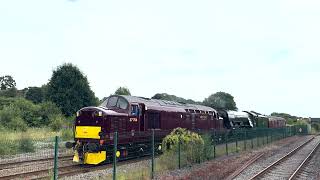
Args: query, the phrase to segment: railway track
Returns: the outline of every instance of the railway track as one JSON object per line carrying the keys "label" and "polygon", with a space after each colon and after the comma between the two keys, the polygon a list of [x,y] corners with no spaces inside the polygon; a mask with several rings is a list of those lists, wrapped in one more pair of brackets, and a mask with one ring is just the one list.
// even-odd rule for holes
{"label": "railway track", "polygon": [[319,146],[320,142],[320,136],[317,136],[304,143],[282,157],[250,178],[251,180],[256,179],[293,179],[298,173],[305,164],[308,161]]}
{"label": "railway track", "polygon": [[[46,157],[48,158],[43,158],[33,159],[25,161],[21,161],[11,162],[1,163],[0,166],[0,171],[3,170],[13,168],[20,166],[25,166],[29,164],[38,163],[42,163],[49,162],[54,160],[54,157]],[[67,155],[59,157],[59,161],[63,161],[72,159],[73,155]]]}
{"label": "railway track", "polygon": [[[58,173],[59,178],[64,177],[95,171],[100,170],[112,169],[112,164],[105,164],[96,166],[92,165],[87,165],[73,164],[71,159],[68,157],[64,157],[63,162],[60,158],[59,160]],[[0,178],[1,180],[22,179],[46,179],[50,178],[53,174],[53,165],[49,165],[51,166],[47,166],[40,169],[31,169],[25,170],[17,173],[1,174],[0,172]],[[125,161],[121,161],[117,162],[118,167],[119,166],[130,163],[133,163],[147,159],[151,157],[144,157],[142,158],[134,159],[130,159]],[[39,165],[38,163],[45,163],[39,159],[36,160],[38,161],[34,160],[30,162],[36,162],[38,166]],[[15,164],[13,163],[6,167],[12,166]],[[46,161],[50,161],[50,160],[46,159],[44,160]],[[54,161],[52,157],[51,161]],[[28,162],[24,162],[22,163],[26,163]]]}

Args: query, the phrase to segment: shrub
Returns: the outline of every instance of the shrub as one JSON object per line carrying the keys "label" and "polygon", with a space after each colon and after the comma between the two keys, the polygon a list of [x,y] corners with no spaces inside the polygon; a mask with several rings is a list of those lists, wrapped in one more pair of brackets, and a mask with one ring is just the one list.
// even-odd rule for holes
{"label": "shrub", "polygon": [[205,134],[201,136],[204,142],[203,151],[202,156],[204,160],[208,160],[212,159],[214,154],[213,145],[213,141],[212,137],[208,134]]}
{"label": "shrub", "polygon": [[58,115],[62,116],[61,110],[53,103],[49,101],[45,102],[44,102],[38,105],[40,105],[40,111],[39,115],[41,116],[41,123],[42,125],[46,125],[46,126],[50,124],[51,120],[50,122],[50,117],[53,116]]}
{"label": "shrub", "polygon": [[73,129],[69,128],[63,128],[61,131],[61,136],[62,140],[67,141],[68,140],[72,140],[74,136]]}
{"label": "shrub", "polygon": [[23,120],[21,117],[15,117],[8,123],[7,127],[10,129],[17,131],[23,131],[23,132],[27,131],[27,125]]}
{"label": "shrub", "polygon": [[33,139],[27,138],[22,138],[19,143],[19,152],[27,153],[28,152],[35,152],[35,148],[34,143],[32,140]]}
{"label": "shrub", "polygon": [[20,110],[21,114],[21,118],[26,122],[29,127],[40,127],[41,123],[41,119],[39,115],[40,106],[34,104],[30,101],[25,99],[19,98],[11,105]]}
{"label": "shrub", "polygon": [[1,111],[0,109],[0,121],[1,125],[9,129],[16,130],[20,130],[25,131],[27,130],[27,126],[26,124],[21,117],[21,111],[12,105],[4,107]]}
{"label": "shrub", "polygon": [[179,139],[180,137],[181,147],[181,151],[185,158],[186,158],[186,162],[189,163],[200,162],[202,158],[202,154],[204,147],[204,142],[201,136],[196,133],[187,130],[182,128],[176,128],[168,135],[164,138],[162,143],[163,149],[165,153],[164,155],[167,156],[171,156],[170,151],[177,152],[178,142],[179,144]]}
{"label": "shrub", "polygon": [[17,141],[13,141],[1,140],[0,143],[0,155],[6,155],[15,154],[17,153],[18,147],[19,145]]}
{"label": "shrub", "polygon": [[58,131],[61,129],[64,123],[64,121],[62,115],[51,115],[49,118],[50,123],[49,125],[52,130],[57,132]]}

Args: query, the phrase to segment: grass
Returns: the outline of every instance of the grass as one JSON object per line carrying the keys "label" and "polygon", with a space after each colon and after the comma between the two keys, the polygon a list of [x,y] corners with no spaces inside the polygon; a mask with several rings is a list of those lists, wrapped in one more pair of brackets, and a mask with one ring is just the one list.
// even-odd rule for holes
{"label": "grass", "polygon": [[13,141],[14,140],[19,140],[26,135],[28,135],[28,139],[29,138],[33,140],[42,140],[54,137],[55,136],[61,134],[58,132],[53,132],[51,129],[47,128],[29,128],[26,132],[18,131],[14,131],[6,130],[2,132],[1,133],[0,137],[0,141],[3,140]]}
{"label": "grass", "polygon": [[35,152],[36,150],[40,150],[45,148],[49,148],[49,149],[54,147],[54,137],[57,136],[61,137],[61,147],[65,148],[63,141],[69,141],[73,139],[73,133],[72,129],[63,129],[59,132],[55,132],[48,128],[30,128],[25,132],[17,131],[13,131],[7,130],[1,131],[0,138],[0,156],[7,155],[13,155],[22,153]]}

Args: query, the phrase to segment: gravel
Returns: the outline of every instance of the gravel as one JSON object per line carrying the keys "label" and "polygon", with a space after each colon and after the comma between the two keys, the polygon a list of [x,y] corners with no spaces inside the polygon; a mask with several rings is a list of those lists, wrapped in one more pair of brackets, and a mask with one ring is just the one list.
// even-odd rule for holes
{"label": "gravel", "polygon": [[248,179],[252,177],[258,172],[262,170],[288,153],[293,149],[301,144],[311,137],[309,136],[303,136],[305,137],[300,137],[300,139],[286,145],[281,148],[276,149],[267,153],[261,158],[244,170],[240,175],[235,178],[235,180],[239,180]]}
{"label": "gravel", "polygon": [[313,156],[303,169],[302,169],[297,178],[297,179],[306,180],[316,180],[320,179],[320,148],[318,148]]}
{"label": "gravel", "polygon": [[269,158],[267,157],[275,156],[279,153],[285,151],[289,151],[291,146],[291,148],[296,146],[310,137],[305,136],[301,137],[296,136],[294,137],[287,138],[276,142],[271,145],[265,147],[257,150],[249,151],[238,154],[234,154],[229,156],[224,156],[205,163],[192,166],[194,167],[185,168],[181,170],[176,170],[162,173],[157,176],[156,179],[164,180],[165,179],[198,179],[224,179],[226,178],[235,171],[247,162],[254,156],[263,152],[265,153],[264,158]]}

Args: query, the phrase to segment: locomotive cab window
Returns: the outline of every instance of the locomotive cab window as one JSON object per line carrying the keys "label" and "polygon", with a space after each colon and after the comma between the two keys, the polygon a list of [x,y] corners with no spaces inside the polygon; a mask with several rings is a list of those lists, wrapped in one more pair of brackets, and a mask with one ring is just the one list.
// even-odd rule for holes
{"label": "locomotive cab window", "polygon": [[123,109],[127,109],[128,107],[128,102],[123,98],[119,97],[118,99],[117,106],[118,108]]}
{"label": "locomotive cab window", "polygon": [[107,107],[115,107],[117,103],[118,99],[118,97],[110,97],[108,100]]}
{"label": "locomotive cab window", "polygon": [[139,112],[138,105],[131,105],[131,115],[138,116]]}

